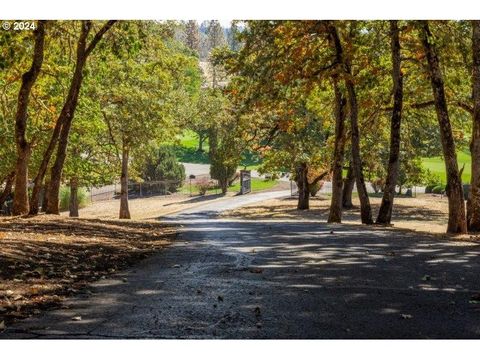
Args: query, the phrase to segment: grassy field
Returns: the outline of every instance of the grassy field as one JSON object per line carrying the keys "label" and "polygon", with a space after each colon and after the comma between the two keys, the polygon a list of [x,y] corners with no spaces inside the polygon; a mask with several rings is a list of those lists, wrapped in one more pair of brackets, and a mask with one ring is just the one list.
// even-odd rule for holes
{"label": "grassy field", "polygon": [[[198,137],[192,130],[185,130],[179,140],[179,145],[173,145],[177,157],[180,162],[200,164],[209,164],[209,159],[208,155],[209,147],[208,140],[205,141],[203,147],[204,152],[198,152]],[[254,153],[246,152],[243,155],[240,167],[244,167],[245,166],[250,170],[256,169],[260,165],[260,161]]]}
{"label": "grassy field", "polygon": [[[266,190],[270,189],[278,184],[278,181],[274,180],[267,180],[256,178],[252,178],[251,181],[251,185],[252,191],[259,191]],[[240,190],[240,182],[238,182],[234,184],[228,189],[231,191],[239,192]]]}
{"label": "grassy field", "polygon": [[[440,177],[441,181],[446,184],[446,176],[444,160],[442,157],[433,157],[431,158],[422,158],[422,164],[425,168],[430,170],[434,174]],[[470,180],[471,172],[471,157],[469,153],[462,151],[458,151],[457,156],[459,166],[460,170],[464,164],[466,165],[462,174],[462,181],[467,184]]]}
{"label": "grassy field", "polygon": [[[198,144],[198,137],[193,131],[185,130],[179,139],[180,141],[179,145],[174,146],[175,151],[180,162],[203,164],[209,164],[208,150],[209,150],[208,140],[205,141],[203,146],[204,152],[197,152]],[[444,161],[442,157],[438,156],[439,157],[422,158],[422,165],[440,178],[443,183],[446,183],[446,177]],[[457,159],[458,159],[459,169],[465,164],[464,170],[462,174],[462,179],[464,183],[468,183],[470,181],[471,171],[471,157],[469,153],[464,151],[458,151]],[[240,167],[245,167],[249,170],[256,170],[261,163],[261,160],[252,153],[245,153]],[[260,191],[263,186],[268,186],[265,184],[261,184],[262,180],[257,179],[252,180],[252,190],[254,180],[260,180],[254,184]],[[233,191],[238,191],[238,184],[237,186],[237,190],[231,189]],[[346,176],[346,172],[345,170],[344,176]]]}

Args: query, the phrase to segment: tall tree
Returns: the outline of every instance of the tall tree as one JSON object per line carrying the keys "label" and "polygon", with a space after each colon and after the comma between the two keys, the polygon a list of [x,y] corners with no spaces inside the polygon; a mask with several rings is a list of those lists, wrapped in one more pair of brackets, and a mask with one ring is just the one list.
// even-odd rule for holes
{"label": "tall tree", "polygon": [[471,168],[471,186],[468,210],[468,230],[473,231],[480,231],[480,21],[476,20],[472,22],[472,44],[473,66],[472,76],[473,92],[473,116],[472,137],[470,149],[472,157]]}
{"label": "tall tree", "polygon": [[28,187],[28,166],[31,149],[26,136],[28,113],[28,107],[32,88],[37,79],[41,69],[44,57],[45,31],[45,27],[46,21],[39,21],[34,32],[35,42],[32,63],[30,69],[22,75],[22,82],[18,96],[17,110],[15,118],[15,136],[17,153],[17,157],[15,169],[15,191],[12,211],[14,215],[26,214],[29,210]]}
{"label": "tall tree", "polygon": [[360,150],[360,136],[358,122],[358,109],[357,96],[351,70],[351,61],[348,56],[344,56],[343,46],[339,34],[335,25],[331,21],[328,25],[328,31],[332,39],[337,58],[342,59],[342,63],[345,84],[348,96],[349,111],[351,138],[353,172],[354,172],[361,209],[361,221],[365,224],[371,224],[373,223],[370,203],[364,179],[362,167],[362,162]]}
{"label": "tall tree", "polygon": [[376,223],[381,224],[390,224],[391,221],[395,190],[400,163],[399,157],[400,153],[400,136],[403,102],[403,77],[401,69],[401,52],[398,23],[396,20],[390,20],[390,38],[391,46],[392,68],[393,90],[393,108],[391,117],[390,134],[390,150],[387,174],[384,191],[381,204]]}
{"label": "tall tree", "polygon": [[115,24],[115,20],[107,21],[95,35],[92,40],[88,44],[87,39],[92,27],[92,21],[87,20],[81,22],[81,32],[77,44],[76,63],[69,91],[63,108],[57,120],[61,125],[61,129],[58,134],[52,133],[52,139],[58,138],[58,142],[55,162],[52,167],[48,192],[49,201],[46,212],[50,214],[59,214],[59,194],[62,172],[67,150],[68,140],[70,130],[74,116],[83,79],[83,71],[87,61],[88,56],[90,55],[107,31]]}
{"label": "tall tree", "polygon": [[343,168],[345,147],[346,135],[345,127],[346,109],[347,101],[338,83],[338,78],[334,78],[333,82],[335,97],[335,140],[333,161],[332,168],[332,193],[331,202],[328,220],[329,223],[340,223],[342,218],[343,203],[342,198],[343,192]]}
{"label": "tall tree", "polygon": [[129,51],[118,54],[107,54],[109,67],[99,66],[95,69],[103,81],[98,90],[98,97],[104,121],[107,126],[110,139],[118,152],[117,160],[120,164],[121,171],[120,176],[121,190],[119,216],[122,220],[130,218],[130,212],[128,202],[128,187],[130,174],[129,167],[133,161],[140,161],[148,146],[170,141],[178,130],[175,108],[179,108],[178,94],[185,94],[185,87],[191,86],[191,81],[192,69],[199,71],[194,65],[198,59],[180,51],[185,51],[171,46],[171,37],[162,38],[164,24],[152,22],[140,23],[147,35]]}
{"label": "tall tree", "polygon": [[185,28],[186,36],[186,44],[189,48],[197,53],[200,51],[200,39],[199,28],[198,24],[196,20],[189,20],[186,24],[186,30]]}
{"label": "tall tree", "polygon": [[234,51],[238,51],[240,48],[240,41],[238,40],[238,36],[240,31],[238,25],[236,21],[232,21],[231,26],[229,30],[228,37],[228,42],[231,50]]}
{"label": "tall tree", "polygon": [[218,20],[211,20],[208,26],[207,31],[210,53],[209,66],[210,64],[211,73],[212,87],[216,88],[220,79],[219,67],[217,65],[212,59],[211,55],[214,50],[223,46],[226,44],[226,41],[222,26]]}
{"label": "tall tree", "polygon": [[428,66],[428,70],[435,103],[435,108],[440,129],[441,140],[447,175],[447,186],[446,190],[448,198],[449,208],[449,216],[447,230],[448,233],[465,233],[467,230],[463,189],[457,161],[454,137],[453,136],[445,93],[445,87],[439,59],[428,21],[424,20],[419,22],[420,28],[420,36],[427,60]]}

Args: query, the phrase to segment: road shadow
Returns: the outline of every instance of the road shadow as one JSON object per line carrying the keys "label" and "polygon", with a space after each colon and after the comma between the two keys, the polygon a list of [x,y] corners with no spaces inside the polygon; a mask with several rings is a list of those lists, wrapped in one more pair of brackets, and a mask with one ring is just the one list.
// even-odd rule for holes
{"label": "road shadow", "polygon": [[[89,298],[73,300],[67,308],[24,322],[4,333],[2,337],[105,338],[427,338],[480,338],[479,304],[475,297],[480,291],[480,246],[474,243],[443,241],[434,236],[358,225],[331,225],[313,222],[203,220],[199,219],[184,227],[176,244],[146,261],[125,275],[128,281],[109,280],[96,286],[97,294]],[[80,322],[71,319],[76,316],[83,316]]]}
{"label": "road shadow", "polygon": [[[229,211],[227,215],[232,218],[239,217],[252,220],[257,219],[267,220],[272,218],[279,219],[289,219],[302,220],[306,219],[323,220],[328,219],[330,203],[323,197],[312,199],[313,205],[311,209],[307,210],[299,210],[291,204],[292,197],[287,197],[279,199],[277,204],[271,205],[254,204],[248,209],[238,209]],[[448,221],[448,215],[438,209],[431,209],[424,207],[418,207],[401,204],[395,204],[392,217],[394,221],[403,222],[414,221],[433,222],[437,224],[446,224]],[[356,221],[361,222],[360,211],[359,207],[343,210],[342,219],[346,221]],[[377,214],[380,207],[380,204],[371,204],[372,213]]]}
{"label": "road shadow", "polygon": [[223,194],[210,194],[212,195],[196,196],[179,202],[175,202],[164,204],[163,206],[177,205],[180,204],[190,204],[201,203],[225,197],[225,195]]}

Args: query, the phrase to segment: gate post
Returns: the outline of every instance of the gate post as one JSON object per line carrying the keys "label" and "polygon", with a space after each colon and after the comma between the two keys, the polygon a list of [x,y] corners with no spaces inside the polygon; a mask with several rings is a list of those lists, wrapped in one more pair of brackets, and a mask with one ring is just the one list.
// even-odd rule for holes
{"label": "gate post", "polygon": [[251,171],[249,170],[240,170],[240,194],[243,195],[251,192]]}

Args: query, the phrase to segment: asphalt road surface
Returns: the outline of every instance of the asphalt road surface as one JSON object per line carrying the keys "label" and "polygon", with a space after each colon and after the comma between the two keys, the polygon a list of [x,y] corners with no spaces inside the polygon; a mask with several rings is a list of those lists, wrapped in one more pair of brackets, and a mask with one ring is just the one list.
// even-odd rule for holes
{"label": "asphalt road surface", "polygon": [[94,284],[93,293],[80,295],[67,301],[64,307],[17,323],[0,336],[6,338],[306,338],[314,339],[349,338],[480,338],[480,245],[459,243],[419,234],[364,226],[328,225],[324,221],[310,222],[243,221],[235,219],[218,219],[215,212],[281,195],[265,193],[217,201],[171,216],[163,220],[182,224],[178,242],[126,272]]}

